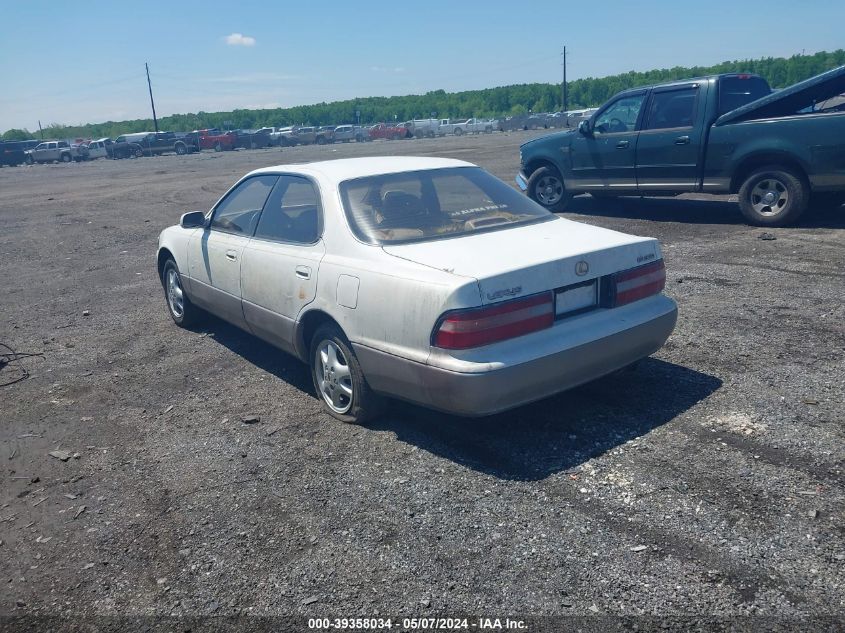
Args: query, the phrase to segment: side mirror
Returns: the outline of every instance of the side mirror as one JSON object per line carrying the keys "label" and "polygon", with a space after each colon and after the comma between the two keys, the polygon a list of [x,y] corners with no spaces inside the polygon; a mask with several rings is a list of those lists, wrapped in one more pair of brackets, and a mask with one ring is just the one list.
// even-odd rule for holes
{"label": "side mirror", "polygon": [[589,120],[582,120],[578,126],[578,130],[582,135],[587,136],[592,136],[592,131]]}
{"label": "side mirror", "polygon": [[206,224],[205,219],[205,213],[201,211],[194,211],[182,215],[180,219],[180,226],[183,228],[196,228],[205,227]]}

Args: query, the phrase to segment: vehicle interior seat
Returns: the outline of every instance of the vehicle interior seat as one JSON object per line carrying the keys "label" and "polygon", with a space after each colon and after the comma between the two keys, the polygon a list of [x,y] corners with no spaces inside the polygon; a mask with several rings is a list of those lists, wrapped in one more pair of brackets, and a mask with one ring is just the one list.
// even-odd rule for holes
{"label": "vehicle interior seat", "polygon": [[389,190],[384,192],[379,210],[382,219],[378,224],[379,229],[398,228],[416,228],[433,224],[432,220],[420,198],[403,191]]}

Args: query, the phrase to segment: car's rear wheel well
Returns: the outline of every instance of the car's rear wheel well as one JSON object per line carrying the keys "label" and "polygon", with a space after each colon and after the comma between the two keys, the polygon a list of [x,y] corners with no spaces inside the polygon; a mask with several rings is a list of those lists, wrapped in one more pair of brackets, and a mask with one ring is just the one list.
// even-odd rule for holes
{"label": "car's rear wheel well", "polygon": [[791,172],[807,184],[809,184],[806,172],[800,163],[790,155],[776,152],[770,152],[752,156],[743,161],[732,177],[730,193],[738,193],[743,184],[750,175],[759,168],[770,166],[779,166]]}
{"label": "car's rear wheel well", "polygon": [[168,259],[175,259],[170,251],[166,248],[161,248],[157,256],[157,267],[159,278],[163,281],[163,270],[166,263]]}
{"label": "car's rear wheel well", "polygon": [[343,331],[340,325],[330,315],[323,311],[315,309],[308,312],[304,315],[297,326],[296,339],[296,349],[299,356],[303,361],[308,362],[308,356],[312,338],[318,329],[325,324],[333,324]]}

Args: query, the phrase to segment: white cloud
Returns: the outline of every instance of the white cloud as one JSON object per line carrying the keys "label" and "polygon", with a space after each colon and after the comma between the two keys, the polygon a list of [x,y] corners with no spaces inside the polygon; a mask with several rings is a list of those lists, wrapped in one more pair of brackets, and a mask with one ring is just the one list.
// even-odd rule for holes
{"label": "white cloud", "polygon": [[240,46],[251,47],[256,44],[255,38],[238,33],[232,33],[224,38],[226,43],[231,46]]}

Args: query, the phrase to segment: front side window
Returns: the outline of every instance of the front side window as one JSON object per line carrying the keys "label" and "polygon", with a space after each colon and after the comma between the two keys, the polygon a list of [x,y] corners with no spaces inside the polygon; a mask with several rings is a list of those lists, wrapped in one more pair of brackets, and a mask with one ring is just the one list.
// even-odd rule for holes
{"label": "front side window", "polygon": [[697,86],[683,89],[653,93],[649,104],[643,129],[665,129],[687,127],[692,127],[694,118],[696,101],[698,93]]}
{"label": "front side window", "polygon": [[319,236],[320,201],[315,186],[306,178],[291,176],[280,176],[278,182],[261,214],[255,234],[256,238],[278,241],[308,244],[316,242]]}
{"label": "front side window", "polygon": [[597,118],[593,127],[596,132],[603,133],[617,133],[635,131],[637,120],[645,97],[645,93],[641,94],[620,98],[605,109]]}
{"label": "front side window", "polygon": [[212,212],[211,228],[237,234],[251,235],[255,228],[255,223],[278,177],[274,175],[253,176],[242,182],[223,199]]}
{"label": "front side window", "polygon": [[481,231],[505,229],[528,223],[553,219],[553,215],[539,205],[480,168],[472,167],[458,167],[373,176],[342,182],[340,188],[343,204],[353,232],[363,241],[376,244],[388,244],[429,240],[468,234]]}

